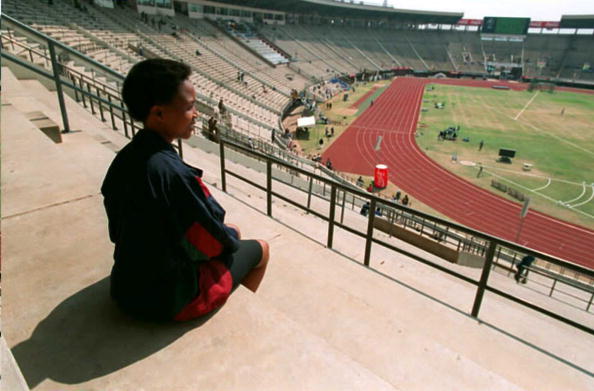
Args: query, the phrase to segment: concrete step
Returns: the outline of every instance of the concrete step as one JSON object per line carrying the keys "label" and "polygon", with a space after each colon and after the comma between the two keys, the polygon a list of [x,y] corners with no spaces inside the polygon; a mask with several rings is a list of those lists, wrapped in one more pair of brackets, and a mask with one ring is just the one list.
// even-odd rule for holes
{"label": "concrete step", "polygon": [[[267,279],[259,294],[308,330],[324,337],[340,351],[345,352],[395,386],[404,389],[434,389],[444,383],[447,389],[587,389],[591,377],[554,357],[565,357],[587,371],[594,369],[588,359],[587,349],[577,355],[571,344],[563,346],[561,341],[579,341],[594,349],[594,343],[583,333],[491,295],[484,306],[482,319],[504,326],[511,334],[503,333],[497,327],[487,326],[461,313],[468,312],[476,288],[417,263],[406,257],[374,247],[372,262],[375,272],[367,273],[360,263],[351,263],[341,256],[320,246],[313,248],[302,239],[294,239],[282,229],[266,224],[256,224],[256,237],[267,237],[272,229],[278,238],[273,241],[273,259],[282,259],[279,263],[271,263]],[[276,200],[272,215],[289,227],[295,227],[311,238],[325,238],[327,223],[305,215]],[[235,180],[227,180],[228,191],[246,204],[265,212],[265,196]],[[336,247],[354,259],[361,259],[364,245],[353,237],[337,231],[334,242]],[[218,168],[209,164],[210,159],[201,158],[200,164],[208,175],[208,180],[218,182]],[[286,192],[274,181],[274,190],[294,200],[305,199],[302,194]],[[263,184],[263,177],[239,168],[238,175]],[[493,276],[495,286],[515,284],[504,276]],[[422,372],[428,361],[435,376]],[[581,310],[581,322],[587,322],[590,315]],[[549,298],[531,296],[529,301],[538,302]],[[556,354],[550,355],[533,346],[540,346]],[[527,367],[534,370],[533,376],[525,376]],[[556,373],[543,379],[537,373]],[[232,166],[233,157],[228,156],[227,169]],[[478,279],[477,271],[472,271],[469,275]],[[526,294],[516,289],[515,295],[521,296]],[[419,297],[418,292],[425,292],[429,296]],[[416,381],[409,376],[411,372],[416,374]],[[416,383],[420,379],[426,388]],[[568,307],[558,305],[556,310]]]}
{"label": "concrete step", "polygon": [[[152,390],[162,389],[191,390],[199,389],[218,390],[238,389],[242,390],[300,390],[304,389],[393,390],[385,381],[344,354],[336,350],[321,338],[306,331],[299,325],[242,287],[235,291],[225,306],[207,321],[178,324],[153,324],[133,320],[123,315],[110,300],[107,276],[111,262],[111,245],[104,234],[105,219],[100,196],[90,198],[28,214],[16,220],[3,220],[3,241],[9,250],[10,262],[5,262],[3,271],[5,282],[3,289],[6,322],[3,330],[24,375],[33,390],[66,390],[87,389],[118,390],[130,388]],[[60,240],[65,235],[55,228],[57,221],[67,224],[76,240]],[[52,289],[51,294],[35,295],[35,283],[41,280]],[[18,240],[35,240],[39,247],[25,249],[16,245]],[[23,305],[29,309],[25,315],[21,310]],[[74,242],[88,244],[82,248]],[[77,278],[63,279],[66,274]],[[69,325],[65,328],[63,323],[66,318]]]}
{"label": "concrete step", "polygon": [[[236,389],[307,389],[394,390],[385,381],[344,354],[336,350],[320,337],[306,331],[280,311],[275,310],[241,286],[217,314],[207,321],[162,325],[131,320],[118,311],[109,298],[108,276],[112,262],[113,247],[108,238],[102,198],[97,192],[110,161],[96,158],[102,154],[113,159],[113,154],[101,150],[99,142],[81,132],[75,149],[57,149],[44,142],[43,136],[28,133],[26,137],[17,137],[27,125],[18,110],[9,103],[3,107],[2,126],[3,162],[2,166],[3,294],[3,333],[30,387],[35,390],[68,389],[90,389],[117,390],[129,388],[190,390],[199,389],[219,390]],[[17,101],[25,93],[13,90],[16,86],[27,92],[30,104],[45,110],[43,103],[35,102],[38,91],[31,82],[21,85],[3,68],[4,92],[8,101]],[[72,177],[77,179],[79,193],[57,198],[56,193],[72,187]],[[44,202],[23,199],[35,191],[44,195]],[[78,170],[87,174],[90,186],[86,186],[77,175]],[[36,188],[39,182],[50,182],[54,187]],[[162,371],[164,363],[174,363],[166,373]],[[41,283],[48,289],[41,293],[38,288]],[[10,172],[18,166],[19,172]]]}

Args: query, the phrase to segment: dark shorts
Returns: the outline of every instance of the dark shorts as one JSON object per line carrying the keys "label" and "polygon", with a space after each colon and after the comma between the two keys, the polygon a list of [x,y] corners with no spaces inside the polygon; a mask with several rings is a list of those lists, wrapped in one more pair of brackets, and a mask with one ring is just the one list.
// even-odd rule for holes
{"label": "dark shorts", "polygon": [[234,289],[240,284],[249,272],[257,266],[263,256],[261,244],[256,240],[239,240],[240,243],[238,251],[234,253],[230,262],[229,262],[228,267],[232,276],[233,284]]}
{"label": "dark shorts", "polygon": [[200,264],[199,269],[199,286],[205,288],[173,318],[178,321],[184,321],[194,319],[206,315],[219,308],[223,305],[233,290],[239,286],[249,272],[257,265],[262,257],[262,248],[259,242],[255,240],[239,240],[239,249],[234,253],[225,266],[222,261],[213,260]]}

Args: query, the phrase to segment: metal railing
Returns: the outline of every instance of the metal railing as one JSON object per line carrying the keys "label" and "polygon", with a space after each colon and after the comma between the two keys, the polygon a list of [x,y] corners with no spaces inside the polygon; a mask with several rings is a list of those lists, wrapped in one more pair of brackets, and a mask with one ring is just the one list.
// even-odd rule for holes
{"label": "metal railing", "polygon": [[[463,252],[484,257],[487,252],[489,243],[473,236],[469,238],[449,226],[442,226],[433,221],[428,220],[415,214],[392,208],[388,206],[383,206],[382,211],[390,225],[397,225],[409,230],[417,232],[420,237],[426,236],[443,245],[453,248],[458,253]],[[540,275],[551,280],[551,287],[548,295],[552,296],[555,291],[558,282],[576,289],[591,295],[586,304],[585,312],[589,310],[594,299],[594,278],[574,272],[574,277],[566,276],[567,269],[559,266],[559,272],[550,271],[551,264],[541,260],[542,267],[531,268]],[[500,246],[494,256],[493,269],[499,268],[509,276],[525,253],[510,250]],[[368,201],[352,194],[348,203],[344,194],[342,198],[340,223],[343,222],[345,206],[350,205],[351,210],[358,209]],[[308,200],[313,195],[329,202],[330,191],[324,182],[316,192],[311,181],[308,187]],[[320,172],[348,187],[359,189],[356,185],[352,183],[344,176],[320,166]],[[307,191],[291,181],[283,183],[303,191]],[[589,280],[590,284],[578,281],[583,278]]]}
{"label": "metal railing", "polygon": [[[476,290],[470,314],[474,318],[478,317],[485,292],[489,292],[548,316],[590,334],[594,334],[594,329],[560,314],[527,301],[489,284],[490,273],[494,266],[494,259],[498,251],[502,248],[533,255],[548,262],[585,275],[594,278],[594,270],[589,269],[516,244],[422,212],[403,206],[310,172],[281,160],[261,153],[236,143],[221,138],[219,145],[221,172],[222,190],[227,192],[227,175],[234,177],[266,193],[266,212],[268,216],[273,217],[272,201],[273,196],[299,209],[328,222],[328,229],[326,239],[326,246],[332,249],[335,229],[340,228],[350,233],[365,239],[364,265],[370,267],[371,247],[375,244],[405,255],[417,261],[476,286]],[[383,240],[374,237],[374,222],[376,215],[372,212],[380,205],[389,207],[402,213],[406,213],[469,235],[487,243],[480,278],[477,280],[421,256],[409,252]],[[327,214],[321,213],[311,208],[308,196],[308,205],[303,205],[293,199],[273,190],[272,165],[284,168],[305,177],[325,184],[330,188],[329,209]],[[225,148],[229,148],[254,157],[266,163],[266,186],[260,185],[240,174],[227,169],[225,163]],[[336,210],[341,193],[343,202],[348,193],[370,202],[366,232],[361,232],[345,224],[337,219]]]}
{"label": "metal railing", "polygon": [[[117,131],[116,118],[120,121],[124,129],[124,136],[131,139],[141,127],[131,117],[126,109],[120,93],[112,87],[87,76],[73,68],[67,66],[59,61],[57,50],[61,50],[60,55],[66,53],[100,69],[113,78],[123,81],[123,76],[102,64],[88,57],[82,53],[2,13],[2,21],[26,32],[28,36],[33,36],[47,48],[48,54],[29,47],[21,43],[19,47],[24,48],[29,55],[30,63],[2,49],[2,57],[40,76],[53,81],[56,88],[63,125],[62,133],[69,133],[71,130],[64,97],[64,88],[71,90],[76,101],[81,103],[85,108],[89,108],[93,115],[99,114],[102,121],[107,121],[106,115],[108,111],[111,121],[112,129]],[[44,60],[44,65],[49,66],[49,71],[34,64],[34,55]],[[182,143],[179,139],[175,146],[179,154],[183,157]],[[1,37],[14,47],[16,40],[12,37]]]}

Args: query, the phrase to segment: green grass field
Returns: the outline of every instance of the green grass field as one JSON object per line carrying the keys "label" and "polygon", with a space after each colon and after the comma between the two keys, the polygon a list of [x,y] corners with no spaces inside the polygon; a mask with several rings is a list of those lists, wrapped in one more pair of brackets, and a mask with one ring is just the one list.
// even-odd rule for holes
{"label": "green grass field", "polygon": [[[507,196],[491,187],[491,180],[495,179],[522,192],[531,198],[531,208],[574,223],[594,228],[594,186],[594,95],[554,91],[554,93],[519,91],[439,85],[433,85],[433,90],[425,89],[417,140],[420,147],[432,158],[448,169],[480,186],[502,195]],[[452,125],[461,127],[457,141],[438,141],[437,134],[442,130]],[[516,149],[516,155],[511,164],[497,162],[499,148]],[[485,167],[481,177],[477,179],[478,167],[451,163],[451,155],[457,153],[458,161],[480,163]],[[445,102],[445,109],[434,109],[434,102]],[[523,163],[532,164],[532,170],[527,172],[522,170]],[[481,139],[484,143],[483,151],[478,150]],[[560,201],[574,207],[564,206]]]}

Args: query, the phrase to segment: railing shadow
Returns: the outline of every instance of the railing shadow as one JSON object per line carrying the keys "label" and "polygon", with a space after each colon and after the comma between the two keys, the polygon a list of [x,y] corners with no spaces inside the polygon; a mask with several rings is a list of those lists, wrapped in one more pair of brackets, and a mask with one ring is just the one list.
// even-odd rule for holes
{"label": "railing shadow", "polygon": [[107,277],[83,289],[64,300],[44,319],[38,324],[30,338],[12,348],[13,354],[30,388],[33,388],[46,379],[67,384],[79,384],[112,373],[135,363],[159,351],[175,341],[189,331],[201,326],[211,318],[213,314],[202,319],[183,323],[165,322],[152,322],[137,320],[125,315],[110,298],[109,289],[109,278]]}

